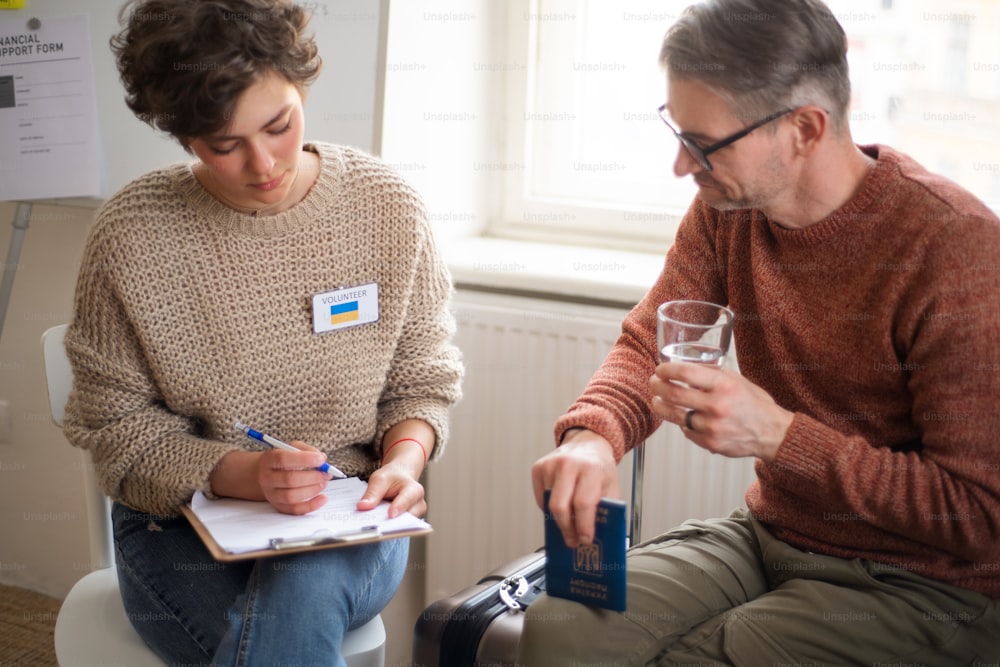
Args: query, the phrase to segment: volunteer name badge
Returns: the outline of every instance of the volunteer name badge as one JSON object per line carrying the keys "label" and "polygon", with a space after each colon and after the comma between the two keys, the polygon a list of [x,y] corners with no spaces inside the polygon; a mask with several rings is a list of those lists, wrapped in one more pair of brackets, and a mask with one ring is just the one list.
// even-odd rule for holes
{"label": "volunteer name badge", "polygon": [[343,288],[319,294],[313,295],[313,324],[315,333],[321,333],[373,322],[379,320],[378,301],[378,284],[373,282],[359,286]]}

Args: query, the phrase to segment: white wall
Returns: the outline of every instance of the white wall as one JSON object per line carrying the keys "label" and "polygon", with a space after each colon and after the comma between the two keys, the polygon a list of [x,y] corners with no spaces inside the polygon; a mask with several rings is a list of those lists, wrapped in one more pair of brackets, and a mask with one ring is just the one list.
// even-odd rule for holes
{"label": "white wall", "polygon": [[[42,368],[39,338],[46,328],[69,320],[73,289],[85,235],[93,213],[92,209],[36,205],[26,234],[0,344],[0,402],[7,402],[8,421],[0,426],[0,436],[6,429],[7,441],[0,444],[0,533],[7,537],[0,541],[0,582],[18,585],[61,597],[78,578],[89,571],[84,498],[80,453],[68,446],[59,429],[51,422]],[[0,204],[0,244],[6,252],[12,229],[15,204]]]}

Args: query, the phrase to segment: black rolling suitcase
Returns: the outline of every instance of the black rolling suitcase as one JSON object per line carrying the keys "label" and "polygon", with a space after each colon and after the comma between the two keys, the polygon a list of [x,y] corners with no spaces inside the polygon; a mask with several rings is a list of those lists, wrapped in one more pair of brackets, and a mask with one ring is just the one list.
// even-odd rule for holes
{"label": "black rolling suitcase", "polygon": [[[426,608],[416,622],[413,645],[413,667],[513,667],[523,623],[523,612],[545,589],[545,551],[541,549],[507,563],[487,574],[476,583],[449,597],[436,601]],[[643,445],[633,449],[632,498],[629,533],[631,545],[638,542],[640,532],[643,465]]]}

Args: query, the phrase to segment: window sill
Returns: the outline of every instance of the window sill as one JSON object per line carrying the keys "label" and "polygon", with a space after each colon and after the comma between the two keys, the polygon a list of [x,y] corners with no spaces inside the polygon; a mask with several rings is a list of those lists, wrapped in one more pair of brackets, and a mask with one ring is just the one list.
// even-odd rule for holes
{"label": "window sill", "polygon": [[656,280],[662,268],[664,255],[521,241],[484,237],[466,237],[442,243],[442,252],[457,288],[513,293],[583,302],[630,307],[641,299]]}

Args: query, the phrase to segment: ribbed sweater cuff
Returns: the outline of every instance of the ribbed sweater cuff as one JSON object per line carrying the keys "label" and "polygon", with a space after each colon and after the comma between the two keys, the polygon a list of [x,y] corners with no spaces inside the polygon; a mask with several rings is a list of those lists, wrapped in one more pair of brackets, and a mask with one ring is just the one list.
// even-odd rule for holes
{"label": "ribbed sweater cuff", "polygon": [[557,420],[554,429],[555,442],[557,446],[561,445],[564,434],[572,428],[583,428],[594,432],[608,440],[612,446],[616,462],[620,462],[625,454],[625,435],[613,416],[599,409],[588,406],[582,409],[572,409]]}
{"label": "ribbed sweater cuff", "polygon": [[830,429],[814,419],[801,413],[796,413],[776,456],[769,468],[777,474],[791,476],[810,484],[823,485],[829,477],[830,462],[837,459],[837,449],[834,443],[835,439],[830,437]]}

